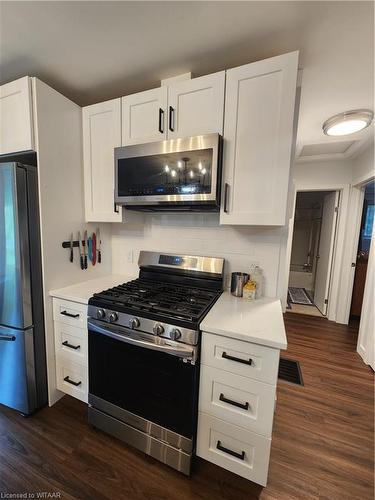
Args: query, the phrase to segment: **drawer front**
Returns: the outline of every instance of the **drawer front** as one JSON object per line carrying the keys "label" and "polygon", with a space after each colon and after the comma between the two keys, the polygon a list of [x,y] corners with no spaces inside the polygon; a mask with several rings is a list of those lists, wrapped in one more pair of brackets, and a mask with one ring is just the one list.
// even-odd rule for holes
{"label": "drawer front", "polygon": [[263,486],[266,486],[267,480],[270,451],[271,443],[271,439],[259,435],[245,430],[216,418],[200,412],[198,420],[197,455],[215,464]]}
{"label": "drawer front", "polygon": [[66,324],[80,328],[85,329],[87,328],[87,305],[61,299],[53,298],[53,309],[54,321],[60,322]]}
{"label": "drawer front", "polygon": [[275,395],[276,387],[274,386],[214,368],[206,366],[202,366],[200,380],[199,410],[228,422],[243,427],[248,430],[261,434],[267,437],[271,437],[275,402]]}
{"label": "drawer front", "polygon": [[57,387],[60,390],[82,401],[87,403],[88,399],[88,378],[87,367],[83,366],[61,357],[56,357],[56,365]]}
{"label": "drawer front", "polygon": [[236,374],[276,385],[278,372],[279,356],[280,351],[277,349],[270,348],[238,340],[203,332],[202,345],[202,353],[201,360],[202,364],[210,366]]}
{"label": "drawer front", "polygon": [[55,347],[56,355],[70,359],[74,362],[87,366],[88,366],[88,335],[87,331],[80,328],[77,328],[70,325],[54,321]]}

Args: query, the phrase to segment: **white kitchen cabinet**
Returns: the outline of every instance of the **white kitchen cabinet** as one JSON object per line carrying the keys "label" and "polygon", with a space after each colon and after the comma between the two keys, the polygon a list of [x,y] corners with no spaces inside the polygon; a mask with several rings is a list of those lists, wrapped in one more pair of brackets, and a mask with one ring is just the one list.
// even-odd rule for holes
{"label": "white kitchen cabinet", "polygon": [[245,225],[269,225],[280,226],[285,224],[286,209],[291,156],[294,137],[293,129],[298,63],[298,51],[227,70],[225,108],[224,135],[224,165],[222,206],[220,216],[220,224]]}
{"label": "white kitchen cabinet", "polygon": [[122,222],[122,209],[114,205],[114,148],[121,146],[121,99],[119,98],[85,107],[82,111],[83,125],[83,147],[84,169],[85,213],[86,222]]}
{"label": "white kitchen cabinet", "polygon": [[87,304],[62,299],[53,297],[53,316],[56,370],[56,387],[63,392],[79,399],[87,403],[88,399],[88,342],[87,319]]}
{"label": "white kitchen cabinet", "polygon": [[166,118],[167,98],[167,87],[160,87],[158,88],[130,95],[122,98],[122,145],[124,146],[159,141],[167,138],[167,122]]}
{"label": "white kitchen cabinet", "polygon": [[168,138],[170,139],[186,137],[212,133],[223,133],[224,105],[225,77],[225,71],[179,82],[168,87]]}
{"label": "white kitchen cabinet", "polygon": [[32,111],[31,84],[31,79],[27,76],[0,86],[0,154],[12,153],[30,150],[34,150],[33,116]]}
{"label": "white kitchen cabinet", "polygon": [[[222,467],[250,480],[265,486],[267,481],[273,422],[280,350],[266,345],[255,344],[250,341],[246,342],[227,336],[214,334],[205,330],[202,334],[202,346],[198,416],[197,455]],[[238,314],[237,307],[233,309],[233,314]],[[281,308],[279,321],[282,323]]]}

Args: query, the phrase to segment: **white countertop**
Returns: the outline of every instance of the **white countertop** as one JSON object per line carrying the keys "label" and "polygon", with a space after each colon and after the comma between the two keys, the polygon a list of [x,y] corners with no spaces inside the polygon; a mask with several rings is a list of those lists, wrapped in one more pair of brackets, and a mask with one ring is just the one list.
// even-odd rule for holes
{"label": "white countertop", "polygon": [[93,294],[126,282],[136,278],[136,277],[121,275],[108,275],[82,282],[66,287],[59,289],[49,291],[50,296],[76,302],[87,304],[89,299]]}
{"label": "white countertop", "polygon": [[224,292],[206,316],[201,324],[201,330],[212,333],[249,342],[280,349],[286,349],[287,342],[280,300],[273,298],[263,298],[252,301],[232,296],[229,292]]}

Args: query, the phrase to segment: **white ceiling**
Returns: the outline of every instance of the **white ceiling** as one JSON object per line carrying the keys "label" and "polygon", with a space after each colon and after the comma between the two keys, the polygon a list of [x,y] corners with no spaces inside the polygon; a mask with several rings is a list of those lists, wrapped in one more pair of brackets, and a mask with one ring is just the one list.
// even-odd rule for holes
{"label": "white ceiling", "polygon": [[[297,145],[297,153],[305,144],[318,144],[334,140],[323,135],[320,127],[325,119],[339,112],[356,108],[373,108],[374,32],[374,4],[370,1],[330,1],[190,2],[94,2],[68,1],[64,2],[2,1],[0,5],[0,84],[27,74],[38,77],[78,103],[84,105],[158,86],[161,79],[190,71],[197,76],[295,50],[300,49],[300,66],[303,70],[301,103]],[[369,138],[370,130],[349,137],[361,139]]]}

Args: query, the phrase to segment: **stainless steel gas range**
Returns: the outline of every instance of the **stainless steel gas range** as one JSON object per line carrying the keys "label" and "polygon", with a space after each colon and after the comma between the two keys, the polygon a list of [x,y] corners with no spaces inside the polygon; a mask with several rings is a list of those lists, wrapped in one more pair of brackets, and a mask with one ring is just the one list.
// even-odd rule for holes
{"label": "stainless steel gas range", "polygon": [[89,301],[88,313],[89,349],[89,419],[90,423],[176,469],[189,475],[195,447],[199,379],[200,323],[222,292],[224,259],[148,252],[142,251],[139,258],[140,278],[94,295]]}

